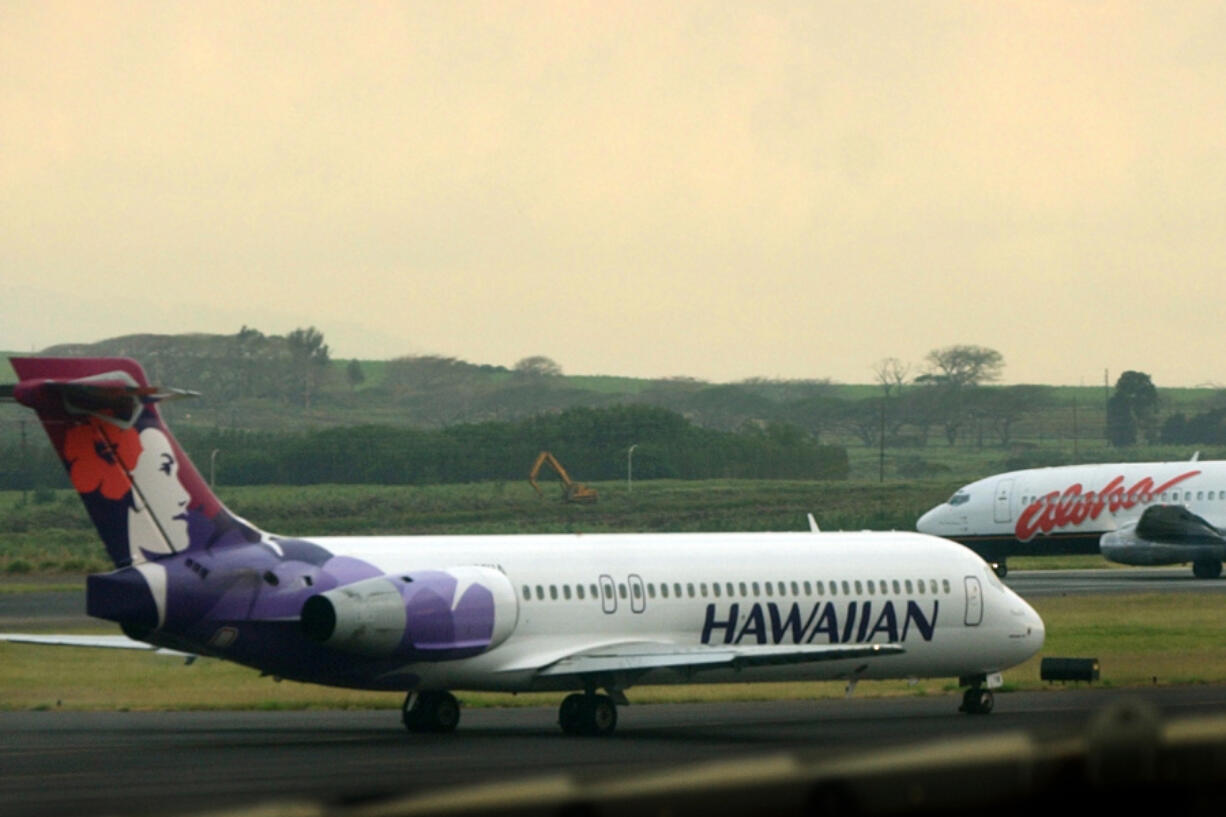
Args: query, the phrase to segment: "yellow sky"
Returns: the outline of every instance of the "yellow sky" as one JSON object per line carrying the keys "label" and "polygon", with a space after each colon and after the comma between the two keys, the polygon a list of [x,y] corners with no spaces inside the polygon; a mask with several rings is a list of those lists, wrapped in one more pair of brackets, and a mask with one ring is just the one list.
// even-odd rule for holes
{"label": "yellow sky", "polygon": [[341,357],[433,353],[507,365],[534,353],[554,357],[566,372],[735,379],[754,375],[870,381],[874,361],[890,356],[917,362],[931,349],[959,342],[991,346],[1005,355],[1005,382],[1097,383],[1130,367],[1150,373],[1159,386],[1226,382],[1218,337],[1226,284],[1226,6],[1220,3],[1000,2],[713,3],[65,3],[9,1],[0,8],[0,348],[20,350],[136,332],[237,331],[244,323],[272,333],[315,324]]}

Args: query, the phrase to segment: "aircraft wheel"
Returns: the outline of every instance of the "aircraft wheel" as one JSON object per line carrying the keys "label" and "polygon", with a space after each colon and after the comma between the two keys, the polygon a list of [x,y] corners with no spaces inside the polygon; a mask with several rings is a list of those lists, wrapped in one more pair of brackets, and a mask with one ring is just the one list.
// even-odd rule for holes
{"label": "aircraft wheel", "polygon": [[1222,563],[1217,560],[1200,560],[1193,563],[1193,572],[1195,577],[1205,579],[1211,579],[1220,577],[1222,570]]}
{"label": "aircraft wheel", "polygon": [[992,564],[992,568],[996,576],[1001,579],[1006,578],[1008,571],[1006,560],[1002,558]]}
{"label": "aircraft wheel", "polygon": [[614,732],[618,718],[616,704],[608,695],[595,695],[586,701],[583,710],[583,725],[585,734],[600,736],[610,735]]}
{"label": "aircraft wheel", "polygon": [[575,693],[566,697],[560,705],[558,722],[564,734],[576,735],[581,733],[582,718],[585,696],[579,693]]}
{"label": "aircraft wheel", "polygon": [[608,695],[584,694],[575,693],[566,697],[559,708],[559,723],[564,734],[592,736],[606,736],[612,734],[615,729],[617,721],[617,710],[615,702]]}
{"label": "aircraft wheel", "polygon": [[994,695],[990,690],[976,687],[967,689],[964,693],[962,703],[959,711],[969,714],[987,714],[991,712],[994,706]]}
{"label": "aircraft wheel", "polygon": [[458,724],[460,716],[459,704],[453,695],[445,691],[432,691],[419,693],[408,693],[402,708],[402,720],[406,729],[411,732],[445,733],[454,731]]}

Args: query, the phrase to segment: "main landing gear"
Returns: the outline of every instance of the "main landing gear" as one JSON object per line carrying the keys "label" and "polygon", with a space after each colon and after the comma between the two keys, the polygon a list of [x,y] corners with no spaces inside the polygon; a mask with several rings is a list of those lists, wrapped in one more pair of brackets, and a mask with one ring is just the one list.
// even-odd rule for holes
{"label": "main landing gear", "polygon": [[409,692],[402,706],[402,720],[406,729],[411,732],[438,733],[445,733],[454,731],[459,721],[460,711],[458,702],[454,696],[445,691]]}
{"label": "main landing gear", "polygon": [[559,724],[564,734],[575,735],[606,736],[612,734],[617,724],[617,708],[614,699],[610,696],[590,692],[571,694],[564,699],[559,709]]}
{"label": "main landing gear", "polygon": [[1212,560],[1199,560],[1193,562],[1193,573],[1196,578],[1207,579],[1214,579],[1220,577],[1222,573],[1222,562],[1218,560],[1214,559]]}

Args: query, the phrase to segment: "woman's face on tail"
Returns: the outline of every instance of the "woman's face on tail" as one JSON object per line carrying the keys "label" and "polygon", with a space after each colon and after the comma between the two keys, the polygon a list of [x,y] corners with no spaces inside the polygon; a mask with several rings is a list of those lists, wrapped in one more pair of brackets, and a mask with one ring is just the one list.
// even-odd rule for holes
{"label": "woman's face on tail", "polygon": [[[160,429],[148,428],[140,432],[142,453],[132,473],[135,485],[133,514],[140,515],[148,512],[155,518],[169,545],[158,541],[162,537],[140,537],[146,541],[134,542],[146,551],[159,552],[174,552],[186,549],[188,542],[187,512],[190,496],[178,480],[179,462],[166,436]],[[136,532],[130,524],[130,535]]]}

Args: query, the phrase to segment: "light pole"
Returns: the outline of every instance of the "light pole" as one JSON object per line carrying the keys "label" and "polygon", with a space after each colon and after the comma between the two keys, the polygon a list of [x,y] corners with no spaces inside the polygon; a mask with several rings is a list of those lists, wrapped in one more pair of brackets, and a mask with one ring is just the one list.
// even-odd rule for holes
{"label": "light pole", "polygon": [[634,449],[637,447],[637,444],[633,444],[628,448],[627,465],[627,485],[628,493],[632,491],[632,457]]}
{"label": "light pole", "polygon": [[215,473],[216,459],[219,449],[212,449],[210,456],[210,489],[215,488]]}

